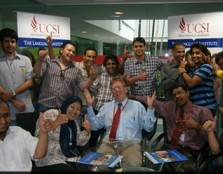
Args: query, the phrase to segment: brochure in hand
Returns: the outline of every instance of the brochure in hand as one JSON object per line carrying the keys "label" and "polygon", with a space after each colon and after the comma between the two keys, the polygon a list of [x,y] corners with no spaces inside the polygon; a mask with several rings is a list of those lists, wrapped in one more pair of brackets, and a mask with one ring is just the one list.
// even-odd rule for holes
{"label": "brochure in hand", "polygon": [[154,164],[166,163],[171,162],[176,162],[185,161],[189,159],[184,155],[175,149],[170,149],[172,150],[164,150],[156,151],[144,152],[144,155]]}
{"label": "brochure in hand", "polygon": [[107,166],[109,167],[114,168],[123,157],[123,156],[118,155],[106,154],[102,154],[98,152],[94,152],[92,151],[90,152],[78,160],[77,163],[92,165],[101,166]]}

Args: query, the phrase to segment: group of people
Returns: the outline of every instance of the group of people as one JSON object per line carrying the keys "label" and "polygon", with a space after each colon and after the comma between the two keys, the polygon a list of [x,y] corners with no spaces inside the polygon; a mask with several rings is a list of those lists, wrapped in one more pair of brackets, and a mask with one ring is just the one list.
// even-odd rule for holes
{"label": "group of people", "polygon": [[[53,52],[51,35],[45,39],[49,49],[40,51],[36,62],[33,66],[29,58],[16,52],[18,37],[16,32],[8,27],[0,31],[0,39],[2,50],[0,57],[0,155],[1,162],[0,171],[31,171],[33,161],[40,171],[77,171],[76,161],[83,155],[81,151],[85,154],[90,150],[94,149],[102,153],[118,154],[123,155],[122,167],[141,167],[143,162],[141,143],[142,139],[142,130],[149,132],[153,131],[158,117],[163,117],[165,121],[168,140],[171,147],[180,146],[191,149],[197,154],[205,143],[209,142],[212,153],[216,154],[220,152],[216,131],[216,114],[218,109],[213,89],[214,70],[208,61],[209,51],[204,45],[196,43],[191,46],[190,53],[195,67],[189,67],[185,57],[185,46],[181,43],[176,43],[172,49],[173,58],[170,63],[165,64],[157,57],[146,55],[146,43],[143,37],[138,37],[133,40],[132,47],[134,54],[132,58],[124,58],[120,61],[115,55],[105,55],[103,66],[95,65],[97,54],[96,48],[87,48],[84,53],[82,62],[73,62],[77,46],[71,41],[62,43],[58,56]],[[16,125],[16,114],[23,112],[32,112],[35,110],[41,113],[36,124],[35,138]],[[156,71],[161,71],[161,82],[165,95],[165,101],[156,100]],[[30,89],[35,88],[35,83],[41,83],[40,93],[34,108]],[[98,131],[102,129],[106,130],[103,139],[99,147],[95,149]],[[216,63],[222,68],[223,56],[219,52],[216,56]],[[10,154],[16,154],[12,158]]]}

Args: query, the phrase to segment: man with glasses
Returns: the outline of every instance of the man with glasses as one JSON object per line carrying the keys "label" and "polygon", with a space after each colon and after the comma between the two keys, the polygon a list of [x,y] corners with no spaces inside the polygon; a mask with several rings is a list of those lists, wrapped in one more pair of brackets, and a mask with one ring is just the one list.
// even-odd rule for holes
{"label": "man with glasses", "polygon": [[142,140],[142,129],[151,132],[154,127],[154,123],[156,122],[156,118],[153,114],[151,115],[150,111],[146,111],[142,104],[137,101],[132,100],[128,99],[127,94],[127,88],[125,83],[122,78],[115,78],[111,81],[110,86],[114,99],[110,102],[104,104],[100,109],[96,116],[94,112],[92,106],[95,98],[91,96],[87,89],[84,90],[84,95],[86,99],[88,107],[87,110],[87,117],[90,122],[92,126],[92,130],[97,130],[105,127],[106,132],[101,144],[98,149],[98,152],[103,153],[119,154],[124,156],[122,162],[123,167],[140,167],[142,164],[142,153],[140,143]]}
{"label": "man with glasses", "polygon": [[156,71],[160,69],[162,64],[161,60],[160,59],[156,57],[148,56],[145,54],[146,48],[146,43],[143,37],[138,37],[133,40],[133,41],[132,45],[134,53],[134,57],[126,60],[124,67],[124,71],[125,79],[127,85],[130,86],[130,91],[131,95],[136,96],[151,95],[152,93],[156,88]]}
{"label": "man with glasses", "polygon": [[168,144],[164,144],[163,149],[172,148],[176,148],[186,155],[190,160],[186,162],[180,163],[174,163],[166,166],[166,170],[182,172],[189,172],[194,171],[195,168],[194,165],[196,162],[197,157],[202,148],[208,141],[207,131],[203,130],[202,127],[203,123],[208,120],[213,120],[212,114],[209,109],[193,104],[189,99],[190,94],[187,87],[181,85],[177,85],[172,88],[172,93],[173,99],[167,102],[163,102],[156,100],[155,91],[152,96],[147,98],[148,108],[151,112],[155,111],[161,116],[165,118],[165,122],[167,129],[166,128],[167,134]]}

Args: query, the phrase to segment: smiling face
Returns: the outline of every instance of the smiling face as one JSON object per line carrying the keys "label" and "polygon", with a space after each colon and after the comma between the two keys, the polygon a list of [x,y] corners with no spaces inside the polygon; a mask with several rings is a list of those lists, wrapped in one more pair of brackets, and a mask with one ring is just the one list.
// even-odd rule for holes
{"label": "smiling face", "polygon": [[194,47],[191,51],[191,54],[192,60],[196,66],[200,66],[201,64],[205,62],[205,56],[201,51],[201,49],[195,47],[195,49]]}
{"label": "smiling face", "polygon": [[76,120],[80,114],[81,112],[81,106],[80,102],[77,101],[72,103],[68,106],[66,113],[67,116],[69,120]]}
{"label": "smiling face", "polygon": [[12,55],[14,55],[15,49],[16,51],[17,42],[16,44],[16,39],[8,37],[5,37],[1,43],[1,46],[4,53],[9,56]]}
{"label": "smiling face", "polygon": [[88,50],[87,49],[86,54],[83,55],[83,62],[86,68],[90,68],[93,64],[95,64],[96,59],[97,55],[97,53],[93,50]]}
{"label": "smiling face", "polygon": [[120,102],[122,102],[127,96],[127,88],[125,84],[125,83],[120,80],[121,81],[115,80],[111,82],[111,90],[113,95],[115,99],[116,100]]}
{"label": "smiling face", "polygon": [[60,50],[60,54],[63,62],[69,62],[73,61],[73,57],[75,54],[76,49],[75,48],[73,45],[68,43],[68,44],[65,45],[63,49],[62,47]]}
{"label": "smiling face", "polygon": [[109,75],[112,75],[110,76],[117,74],[118,68],[117,70],[118,66],[115,61],[110,59],[110,60],[107,61],[105,67],[105,68]]}
{"label": "smiling face", "polygon": [[181,45],[176,45],[176,47],[172,50],[172,54],[175,60],[179,63],[184,59],[185,55],[185,46]]}
{"label": "smiling face", "polygon": [[134,42],[133,46],[133,50],[136,57],[139,58],[143,58],[145,53],[146,45],[145,47],[144,43],[136,41],[137,42]]}
{"label": "smiling face", "polygon": [[189,91],[185,91],[182,87],[176,87],[178,88],[174,88],[172,92],[173,99],[177,104],[177,105],[182,107],[186,105],[188,103],[189,99]]}

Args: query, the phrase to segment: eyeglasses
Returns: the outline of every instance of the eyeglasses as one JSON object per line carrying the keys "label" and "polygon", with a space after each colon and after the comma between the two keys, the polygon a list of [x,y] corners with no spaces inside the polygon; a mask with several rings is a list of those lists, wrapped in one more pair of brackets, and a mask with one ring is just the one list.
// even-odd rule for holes
{"label": "eyeglasses", "polygon": [[0,120],[2,118],[6,119],[10,117],[10,114],[8,113],[3,113],[5,114],[0,114]]}
{"label": "eyeglasses", "polygon": [[111,87],[111,91],[116,91],[121,90],[125,87],[123,86],[117,86],[112,88]]}
{"label": "eyeglasses", "polygon": [[177,92],[172,94],[174,98],[175,97],[178,96],[182,96],[187,92],[183,91],[179,91]]}
{"label": "eyeglasses", "polygon": [[61,80],[64,80],[65,78],[64,70],[61,70],[60,75]]}

